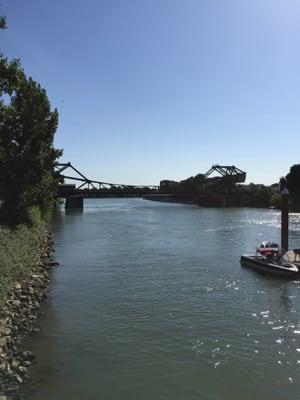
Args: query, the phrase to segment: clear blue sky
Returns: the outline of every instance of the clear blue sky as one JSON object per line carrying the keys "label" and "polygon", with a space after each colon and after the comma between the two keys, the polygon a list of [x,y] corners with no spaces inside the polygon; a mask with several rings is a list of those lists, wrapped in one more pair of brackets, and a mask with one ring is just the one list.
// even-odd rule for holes
{"label": "clear blue sky", "polygon": [[10,58],[19,57],[26,72],[46,88],[52,105],[60,111],[60,121],[55,145],[64,149],[63,160],[70,161],[91,178],[115,182],[138,184],[155,184],[164,178],[178,180],[208,170],[213,163],[235,165],[247,171],[247,181],[269,184],[277,181],[280,176],[287,173],[291,164],[300,163],[299,131],[300,125],[300,4],[297,0],[52,0],[2,0],[2,11],[7,17],[8,29],[0,35],[0,49]]}

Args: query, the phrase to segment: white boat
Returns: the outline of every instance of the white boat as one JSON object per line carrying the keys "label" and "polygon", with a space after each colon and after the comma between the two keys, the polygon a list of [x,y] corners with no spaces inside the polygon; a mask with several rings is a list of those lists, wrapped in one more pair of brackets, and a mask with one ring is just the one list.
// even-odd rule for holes
{"label": "white boat", "polygon": [[296,263],[291,261],[289,254],[283,254],[278,244],[274,242],[268,241],[264,241],[256,250],[256,254],[252,255],[242,255],[240,260],[243,265],[250,267],[258,271],[271,274],[280,276],[284,276],[290,278],[296,277],[298,273],[300,277],[300,265]]}
{"label": "white boat", "polygon": [[294,278],[300,276],[299,271],[299,267],[293,263],[286,261],[283,257],[277,258],[273,257],[272,259],[262,255],[242,255],[240,260],[243,265],[254,269],[261,272],[271,274],[288,278]]}

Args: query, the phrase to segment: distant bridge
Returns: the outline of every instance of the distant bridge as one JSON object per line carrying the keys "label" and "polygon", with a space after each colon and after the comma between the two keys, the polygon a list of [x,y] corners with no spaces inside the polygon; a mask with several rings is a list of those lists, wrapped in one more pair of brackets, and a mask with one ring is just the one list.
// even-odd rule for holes
{"label": "distant bridge", "polygon": [[[119,197],[140,197],[146,194],[157,193],[159,189],[159,186],[153,185],[132,185],[106,182],[89,179],[69,162],[67,163],[57,163],[55,166],[54,175],[59,179],[60,183],[58,189],[58,197],[66,199],[66,207],[83,207],[83,198]],[[76,184],[65,184],[66,179],[80,184],[76,188]]]}
{"label": "distant bridge", "polygon": [[[83,198],[121,197],[140,197],[150,195],[153,199],[155,195],[165,194],[168,189],[168,181],[161,181],[160,186],[154,185],[133,185],[113,183],[89,179],[69,162],[67,163],[57,163],[55,166],[54,175],[59,179],[60,183],[58,190],[58,197],[66,199],[66,208],[83,208]],[[246,173],[234,166],[225,166],[214,164],[203,176],[203,181],[199,182],[200,185],[207,180],[217,179],[221,186],[224,184],[229,186],[233,184],[245,182],[246,177]],[[199,199],[208,197],[206,192],[197,194]],[[224,197],[225,193],[216,193],[214,197]],[[75,181],[75,184],[66,184],[65,180]],[[195,200],[195,196],[187,193],[186,195],[193,197]],[[218,176],[211,177],[216,172]],[[79,186],[75,185],[79,182]],[[207,201],[210,202],[209,198]]]}
{"label": "distant bridge", "polygon": [[206,179],[210,176],[215,172],[217,172],[223,178],[226,180],[230,181],[232,183],[241,183],[245,182],[246,178],[246,172],[245,172],[238,168],[234,166],[223,166],[216,164],[214,164],[204,175]]}

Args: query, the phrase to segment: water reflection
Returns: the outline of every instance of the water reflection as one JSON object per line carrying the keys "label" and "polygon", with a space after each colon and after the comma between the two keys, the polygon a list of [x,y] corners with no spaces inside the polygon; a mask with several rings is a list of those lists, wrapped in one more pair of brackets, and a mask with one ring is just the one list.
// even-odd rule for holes
{"label": "water reflection", "polygon": [[81,208],[66,208],[65,210],[65,214],[68,215],[79,215],[83,214],[83,209]]}

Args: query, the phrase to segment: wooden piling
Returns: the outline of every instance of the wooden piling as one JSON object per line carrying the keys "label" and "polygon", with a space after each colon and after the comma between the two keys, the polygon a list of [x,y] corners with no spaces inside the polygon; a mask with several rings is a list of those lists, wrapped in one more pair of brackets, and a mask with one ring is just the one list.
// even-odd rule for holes
{"label": "wooden piling", "polygon": [[289,192],[287,188],[286,187],[282,189],[281,194],[281,246],[284,251],[288,251],[289,249]]}

